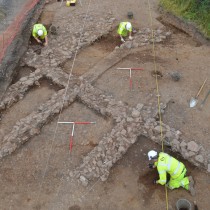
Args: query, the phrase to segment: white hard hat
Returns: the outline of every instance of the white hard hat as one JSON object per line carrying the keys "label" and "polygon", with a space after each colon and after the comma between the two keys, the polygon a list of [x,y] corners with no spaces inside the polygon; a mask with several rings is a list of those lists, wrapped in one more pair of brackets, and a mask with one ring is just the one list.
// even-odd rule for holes
{"label": "white hard hat", "polygon": [[149,160],[154,159],[156,159],[158,154],[156,151],[152,150],[148,152],[148,156]]}
{"label": "white hard hat", "polygon": [[40,37],[41,36],[43,35],[43,30],[39,29],[37,33]]}
{"label": "white hard hat", "polygon": [[130,22],[127,22],[126,26],[125,26],[127,30],[130,30],[132,26]]}

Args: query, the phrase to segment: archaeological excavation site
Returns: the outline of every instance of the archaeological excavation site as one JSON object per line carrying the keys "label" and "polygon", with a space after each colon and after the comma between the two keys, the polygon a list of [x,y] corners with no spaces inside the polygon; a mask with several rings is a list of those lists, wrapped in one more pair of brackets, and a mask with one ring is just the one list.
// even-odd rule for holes
{"label": "archaeological excavation site", "polygon": [[[151,210],[210,210],[210,204],[210,58],[210,41],[196,24],[166,10],[161,4],[162,0],[105,0],[0,0],[0,187],[0,210]],[[147,155],[150,151],[155,152],[153,156]],[[162,177],[163,172],[165,176],[165,183]],[[175,176],[180,170],[180,176]],[[172,182],[179,183],[174,186]]]}

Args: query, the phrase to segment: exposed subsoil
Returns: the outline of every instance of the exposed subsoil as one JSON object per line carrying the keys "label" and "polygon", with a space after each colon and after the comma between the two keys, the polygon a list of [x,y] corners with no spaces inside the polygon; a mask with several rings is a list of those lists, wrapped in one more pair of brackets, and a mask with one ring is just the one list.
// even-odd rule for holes
{"label": "exposed subsoil", "polygon": [[23,67],[18,66],[14,71],[14,74],[12,84],[17,83],[15,82],[19,81],[20,78],[27,76],[29,76],[29,74],[35,71],[35,68],[27,66],[23,66]]}
{"label": "exposed subsoil", "polygon": [[[68,124],[57,124],[58,116],[43,128],[41,134],[33,138],[14,153],[0,161],[0,209],[4,210],[13,209],[22,210],[27,209],[41,210],[45,209],[90,210],[107,210],[166,209],[165,187],[158,185],[153,185],[153,179],[157,177],[157,172],[147,169],[148,160],[147,155],[148,150],[153,149],[161,150],[160,146],[154,143],[150,139],[140,136],[137,141],[117,163],[112,169],[108,179],[105,183],[97,179],[87,187],[83,187],[73,178],[69,179],[69,173],[81,163],[82,159],[95,147],[105,134],[110,132],[114,124],[112,119],[104,118],[82,104],[75,102],[61,113],[59,121],[97,121],[92,125],[76,125],[74,136],[72,154],[69,153],[69,142],[72,126]],[[163,118],[163,122],[181,131],[184,138],[200,143],[210,152],[209,134],[210,126],[210,105],[210,96],[201,110],[200,104],[210,87],[209,80],[200,95],[198,104],[194,109],[189,109],[189,101],[191,97],[196,95],[205,78],[210,78],[210,73],[208,68],[210,64],[209,55],[210,49],[205,46],[199,46],[192,38],[176,29],[171,29],[173,33],[171,39],[161,44],[156,45],[156,62],[157,70],[163,75],[159,80],[159,86],[162,102],[169,102]],[[155,79],[152,75],[154,70],[152,46],[150,45],[135,50],[119,63],[106,71],[93,85],[113,96],[117,100],[122,101],[132,107],[140,103],[145,104],[150,103],[150,99],[157,96]],[[26,116],[32,112],[40,105],[49,99],[52,94],[60,89],[52,84],[49,80],[42,80],[40,85],[30,89],[24,98],[2,114],[0,124],[0,139],[8,133],[16,121]],[[176,201],[180,198],[187,198],[191,203],[196,199],[199,209],[209,209],[210,176],[205,172],[193,166],[176,154],[172,154],[185,163],[189,174],[195,178],[196,184],[196,197],[192,197],[188,192],[183,189],[168,191],[169,208],[174,210]],[[74,65],[73,74],[80,76],[87,72],[110,53],[120,44],[114,32],[80,51]],[[147,0],[138,1],[134,0],[127,2],[107,0],[103,2],[96,1],[92,9],[112,11],[115,15],[117,23],[126,17],[128,10],[134,11],[134,18],[132,22],[136,28],[150,27]],[[52,1],[52,4],[48,4],[40,20],[49,26],[52,20],[56,21],[56,7],[59,8],[60,2]],[[132,71],[132,77],[133,83],[132,90],[129,89],[129,71],[116,69],[120,67],[127,67],[144,68],[139,71]],[[22,77],[29,74],[32,69],[28,67],[19,67],[17,75],[13,82],[17,81]],[[154,28],[162,25],[154,19],[159,15],[156,11],[157,6],[156,1],[152,1],[152,13],[154,20]],[[62,70],[68,74],[71,70],[73,59],[62,64]],[[172,80],[170,75],[173,71],[180,73],[181,79],[176,82]],[[166,151],[170,152],[167,147]]]}
{"label": "exposed subsoil", "polygon": [[[120,46],[121,43],[119,39],[116,35],[116,31],[114,31],[107,36],[102,37],[97,41],[90,46],[86,47],[82,52],[78,54],[77,58],[74,63],[74,74],[78,76],[82,75],[87,72],[88,72],[89,69],[93,68],[93,66],[109,54],[114,50],[116,46]],[[73,60],[72,59],[70,60],[65,62],[62,66],[64,72],[69,73],[72,69]]]}
{"label": "exposed subsoil", "polygon": [[[53,84],[46,80],[42,80],[39,82],[39,86],[37,86],[31,89],[23,100],[21,100],[14,105],[16,106],[14,106],[2,113],[1,112],[0,131],[0,137],[1,139],[10,131],[17,121],[25,117],[31,113],[32,112],[44,102],[50,98],[53,93],[58,90],[58,87],[54,86]],[[21,74],[25,74],[25,67],[24,70]]]}

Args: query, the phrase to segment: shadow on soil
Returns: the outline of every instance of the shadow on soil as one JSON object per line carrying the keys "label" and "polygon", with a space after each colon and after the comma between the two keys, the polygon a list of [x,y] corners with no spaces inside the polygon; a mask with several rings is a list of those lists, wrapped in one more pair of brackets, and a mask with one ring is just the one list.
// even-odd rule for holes
{"label": "shadow on soil", "polygon": [[19,81],[20,79],[20,78],[28,76],[30,76],[28,75],[36,70],[34,67],[26,66],[20,67],[22,66],[18,66],[14,71],[13,79],[11,84],[13,84]]}

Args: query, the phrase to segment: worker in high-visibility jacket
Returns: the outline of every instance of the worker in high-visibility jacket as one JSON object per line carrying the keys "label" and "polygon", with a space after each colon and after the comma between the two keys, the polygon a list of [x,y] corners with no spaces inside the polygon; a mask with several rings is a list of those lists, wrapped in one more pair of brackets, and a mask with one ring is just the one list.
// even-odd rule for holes
{"label": "worker in high-visibility jacket", "polygon": [[129,32],[129,39],[131,40],[133,39],[131,35],[132,33],[132,26],[130,22],[121,22],[119,25],[117,32],[120,36],[122,42],[125,42],[124,38],[128,35]]}
{"label": "worker in high-visibility jacket", "polygon": [[[192,176],[187,177],[186,174],[187,170],[184,164],[173,157],[163,152],[158,153],[157,151],[152,150],[148,152],[148,157],[150,161],[152,161],[153,162],[149,164],[149,168],[157,168],[159,175],[159,180],[154,180],[154,184],[158,184],[165,185],[170,189],[174,189],[177,188],[182,187],[185,189],[190,191],[191,195],[195,196],[194,181],[192,177]],[[170,176],[170,179],[168,183],[167,182],[167,172]]]}
{"label": "worker in high-visibility jacket", "polygon": [[43,43],[45,47],[47,44],[48,46],[48,42],[47,31],[44,25],[42,24],[36,24],[33,26],[32,35],[38,43]]}

